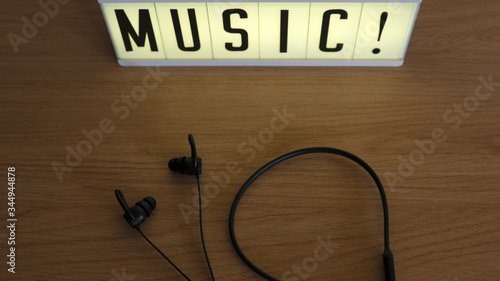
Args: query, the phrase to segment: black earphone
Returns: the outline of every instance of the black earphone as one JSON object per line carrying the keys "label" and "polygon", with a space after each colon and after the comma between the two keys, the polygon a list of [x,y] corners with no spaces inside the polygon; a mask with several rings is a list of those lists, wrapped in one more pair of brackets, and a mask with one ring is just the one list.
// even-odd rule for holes
{"label": "black earphone", "polygon": [[150,196],[145,198],[141,201],[137,202],[131,209],[126,201],[122,192],[118,189],[116,189],[115,194],[118,201],[125,212],[123,216],[128,223],[129,223],[131,227],[136,228],[145,221],[147,217],[149,217],[156,206],[156,200]]}
{"label": "black earphone", "polygon": [[190,145],[191,149],[191,157],[185,157],[173,158],[169,161],[168,165],[170,170],[174,172],[177,172],[181,174],[194,175],[199,176],[202,172],[202,159],[197,156],[196,146],[193,135],[189,133],[188,137],[188,141]]}
{"label": "black earphone", "polygon": [[[278,157],[266,164],[254,173],[242,186],[238,192],[232,204],[229,217],[229,227],[230,235],[234,248],[245,263],[252,269],[265,279],[275,281],[279,280],[264,272],[248,259],[241,249],[237,241],[234,228],[234,221],[237,207],[245,192],[256,179],[271,168],[284,161],[301,155],[317,153],[325,153],[338,155],[349,159],[361,166],[364,170],[368,172],[376,184],[382,200],[384,221],[384,248],[383,257],[386,277],[386,281],[395,281],[395,271],[393,254],[390,249],[389,236],[389,214],[386,196],[381,182],[374,170],[364,161],[360,158],[348,152],[339,149],[324,147],[313,147],[293,151]],[[191,157],[183,157],[171,159],[168,164],[170,170],[181,174],[196,175],[199,200],[199,224],[201,240],[206,260],[212,281],[216,281],[215,280],[207,252],[203,234],[201,197],[199,177],[202,171],[201,163],[202,159],[197,156],[196,148],[193,136],[189,134],[188,139],[191,149]],[[156,200],[152,197],[147,197],[136,203],[133,207],[129,207],[121,191],[116,189],[115,194],[118,201],[125,212],[124,217],[131,227],[135,228],[143,237],[148,242],[187,280],[191,280],[152,243],[142,232],[139,226],[149,217],[156,206]]]}
{"label": "black earphone", "polygon": [[[202,159],[197,156],[196,146],[193,135],[189,133],[188,139],[191,149],[191,157],[186,157],[172,158],[168,164],[170,170],[181,174],[194,175],[196,176],[199,196],[199,212],[200,232],[203,249],[212,280],[215,280],[205,245],[203,232],[202,219],[201,197],[199,177],[202,171]],[[124,217],[131,227],[135,228],[151,246],[159,252],[164,258],[169,263],[187,280],[192,280],[184,273],[160,250],[144,235],[139,226],[146,218],[150,216],[152,211],[156,206],[156,200],[152,197],[147,197],[137,203],[131,209],[127,204],[123,194],[119,189],[115,189],[115,194],[118,201],[125,212]]]}

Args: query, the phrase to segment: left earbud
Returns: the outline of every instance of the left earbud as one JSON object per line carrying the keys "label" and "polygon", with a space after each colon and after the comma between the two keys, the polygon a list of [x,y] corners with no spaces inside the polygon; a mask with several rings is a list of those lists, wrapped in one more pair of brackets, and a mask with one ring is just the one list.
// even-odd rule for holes
{"label": "left earbud", "polygon": [[181,173],[179,174],[195,175],[199,176],[202,172],[202,159],[197,156],[196,147],[193,135],[189,133],[188,139],[191,149],[191,157],[183,157],[173,158],[169,161],[168,166],[171,171]]}
{"label": "left earbud", "polygon": [[118,189],[115,190],[115,195],[118,201],[125,212],[124,216],[125,220],[129,223],[131,227],[136,228],[145,221],[147,217],[149,217],[156,206],[156,200],[150,196],[145,198],[141,201],[137,202],[134,206],[130,207],[127,203],[122,192]]}

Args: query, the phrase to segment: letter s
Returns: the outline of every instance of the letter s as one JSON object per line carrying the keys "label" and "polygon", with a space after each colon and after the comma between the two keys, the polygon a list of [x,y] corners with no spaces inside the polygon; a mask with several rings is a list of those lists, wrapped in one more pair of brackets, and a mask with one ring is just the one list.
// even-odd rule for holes
{"label": "letter s", "polygon": [[242,18],[248,18],[247,12],[241,9],[228,9],[223,12],[223,22],[224,30],[229,33],[239,33],[241,36],[241,46],[237,47],[236,47],[231,43],[227,42],[224,47],[229,51],[243,51],[247,50],[249,45],[248,40],[248,33],[246,30],[233,28],[231,27],[230,16],[233,14],[237,14]]}
{"label": "letter s", "polygon": [[462,123],[462,120],[460,116],[459,115],[455,115],[451,116],[449,115],[454,112],[451,110],[447,110],[443,115],[443,119],[446,123],[450,123],[453,124],[453,129],[457,129]]}
{"label": "letter s", "polygon": [[122,106],[118,106],[118,105],[120,102],[121,101],[117,99],[111,104],[111,108],[112,112],[117,114],[121,112],[123,112],[124,113],[120,116],[119,117],[120,120],[123,120],[129,116],[130,111],[128,107],[124,105]]}
{"label": "letter s", "polygon": [[[245,155],[246,154],[252,154],[245,160],[248,162],[252,161],[256,156],[257,152],[254,148],[252,148],[247,142],[243,142],[239,144],[238,149],[238,153]],[[248,148],[245,147],[249,146],[248,147]]]}

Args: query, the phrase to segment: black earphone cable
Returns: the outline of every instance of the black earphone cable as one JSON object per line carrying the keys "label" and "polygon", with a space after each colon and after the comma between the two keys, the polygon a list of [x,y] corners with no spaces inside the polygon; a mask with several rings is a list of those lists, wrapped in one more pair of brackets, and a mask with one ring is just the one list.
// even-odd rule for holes
{"label": "black earphone cable", "polygon": [[[201,240],[204,253],[210,273],[211,279],[215,281],[212,268],[211,269],[211,264],[208,256],[205,244],[204,237],[202,219],[202,211],[201,190],[200,185],[199,176],[200,175],[196,174],[197,184],[199,199],[199,223]],[[171,265],[187,280],[191,281],[191,279],[184,274],[160,249],[155,246],[155,244],[150,241],[141,230],[140,227],[136,227],[137,230],[148,243],[161,254],[166,261]]]}
{"label": "black earphone cable", "polygon": [[207,252],[205,245],[203,230],[202,217],[202,205],[201,190],[200,185],[199,176],[200,175],[196,174],[198,192],[199,200],[199,223],[201,240],[204,253],[207,264],[210,272],[211,278],[214,281],[215,281],[209,258]]}
{"label": "black earphone cable", "polygon": [[171,260],[148,239],[143,233],[140,229],[139,227],[136,227],[137,230],[147,242],[162,255],[164,259],[178,271],[186,280],[191,281],[191,279],[184,274]]}

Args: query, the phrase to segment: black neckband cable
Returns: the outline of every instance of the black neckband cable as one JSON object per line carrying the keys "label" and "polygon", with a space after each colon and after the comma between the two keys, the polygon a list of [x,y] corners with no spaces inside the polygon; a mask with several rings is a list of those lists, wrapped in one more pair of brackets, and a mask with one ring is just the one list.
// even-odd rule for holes
{"label": "black neckband cable", "polygon": [[245,192],[255,180],[265,172],[274,166],[284,161],[301,155],[317,153],[325,153],[337,155],[347,158],[355,162],[368,172],[377,185],[381,198],[383,207],[384,227],[384,248],[383,257],[386,277],[386,281],[395,281],[395,271],[393,255],[390,249],[389,236],[389,217],[387,200],[382,183],[375,172],[368,164],[358,157],[348,152],[339,149],[324,147],[315,147],[311,148],[300,149],[280,156],[266,164],[254,173],[241,187],[234,200],[230,211],[229,222],[229,227],[231,239],[236,251],[246,264],[252,269],[267,280],[278,281],[280,280],[270,275],[259,268],[247,258],[238,244],[234,229],[234,221],[237,207]]}

